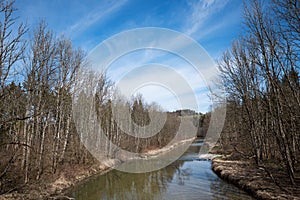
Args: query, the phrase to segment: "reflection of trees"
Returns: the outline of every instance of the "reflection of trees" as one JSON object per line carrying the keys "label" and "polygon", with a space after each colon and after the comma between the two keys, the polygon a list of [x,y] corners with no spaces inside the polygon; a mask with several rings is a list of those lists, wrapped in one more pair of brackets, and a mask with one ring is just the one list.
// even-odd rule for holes
{"label": "reflection of trees", "polygon": [[149,173],[137,174],[124,173],[115,170],[111,172],[99,177],[96,179],[85,184],[83,188],[79,188],[76,193],[76,199],[146,199],[156,199],[166,188],[167,184],[167,180],[162,171],[157,171]]}
{"label": "reflection of trees", "polygon": [[178,176],[178,184],[180,185],[184,185],[184,181],[187,180],[189,180],[189,176],[193,174],[192,173],[191,169],[187,168],[187,169],[178,170],[177,174],[178,172],[177,178]]}
{"label": "reflection of trees", "polygon": [[169,168],[171,168],[175,170],[175,176],[173,177],[173,181],[177,183],[179,185],[184,185],[184,181],[189,180],[189,178],[192,174],[192,170],[189,168],[184,169],[182,166],[183,166],[184,162],[187,162],[183,160],[179,160],[175,162],[177,163],[173,165],[170,165]]}
{"label": "reflection of trees", "polygon": [[[197,162],[195,166],[193,162],[194,161],[179,160],[162,169],[152,172],[136,174],[122,172],[114,170],[106,174],[97,177],[76,188],[74,196],[75,196],[76,200],[109,199],[141,199],[146,200],[171,198],[175,195],[168,189],[180,188],[184,186],[184,190],[190,190],[190,188],[186,188],[191,184],[195,184],[195,188],[191,190],[190,196],[181,196],[186,198],[212,199],[216,200],[223,199],[253,199],[245,193],[234,186],[227,183],[219,179],[209,168],[210,164],[204,165]],[[202,166],[206,170],[198,174],[195,170]]]}
{"label": "reflection of trees", "polygon": [[84,199],[161,199],[161,197],[167,189],[169,183],[176,182],[180,185],[184,185],[184,181],[189,179],[191,173],[190,169],[182,169],[182,165],[184,164],[184,161],[178,160],[167,167],[160,170],[155,171],[151,172],[138,174],[126,173],[114,170],[104,175],[95,178],[81,186],[76,189],[75,195],[77,200]]}

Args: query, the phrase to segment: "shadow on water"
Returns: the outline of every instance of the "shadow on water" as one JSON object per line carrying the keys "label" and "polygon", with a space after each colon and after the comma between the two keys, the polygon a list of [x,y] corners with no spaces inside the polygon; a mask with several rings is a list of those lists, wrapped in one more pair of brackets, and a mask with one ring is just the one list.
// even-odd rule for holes
{"label": "shadow on water", "polygon": [[201,161],[197,160],[199,150],[202,144],[202,139],[196,139],[183,156],[173,163],[163,169],[146,173],[135,174],[122,172],[115,170],[110,171],[106,174],[96,177],[91,178],[90,180],[74,188],[69,195],[73,197],[77,200],[112,199],[133,199],[139,200],[142,199],[146,200],[159,199],[170,199],[174,200],[178,199],[182,200],[199,199],[253,199],[245,193],[234,186],[223,181],[216,176],[211,169],[211,161]]}

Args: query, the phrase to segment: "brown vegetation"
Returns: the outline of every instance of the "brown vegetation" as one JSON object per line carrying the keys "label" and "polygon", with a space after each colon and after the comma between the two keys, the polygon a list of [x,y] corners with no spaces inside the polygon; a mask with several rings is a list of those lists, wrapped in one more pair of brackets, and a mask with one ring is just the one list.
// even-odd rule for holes
{"label": "brown vegetation", "polygon": [[[0,0],[0,13],[1,17],[0,24],[0,154],[1,158],[0,169],[0,195],[14,192],[25,193],[29,190],[40,191],[45,189],[49,185],[65,178],[68,183],[73,182],[74,178],[65,176],[71,173],[81,173],[82,169],[86,169],[98,163],[86,149],[81,140],[84,134],[76,129],[73,115],[72,98],[76,91],[76,82],[80,73],[84,72],[95,81],[95,93],[93,98],[94,104],[86,103],[81,109],[87,106],[96,110],[98,122],[101,126],[104,133],[111,142],[125,150],[133,152],[145,152],[149,149],[156,149],[165,146],[174,136],[180,123],[180,116],[176,113],[165,113],[157,104],[147,104],[140,94],[129,100],[119,96],[113,84],[105,74],[94,74],[87,69],[88,65],[85,61],[85,52],[73,46],[70,40],[62,36],[57,36],[48,28],[46,23],[42,22],[33,30],[18,22],[17,11],[14,7],[14,1]],[[149,111],[158,115],[166,114],[167,119],[161,131],[152,137],[143,139],[139,137],[140,128],[145,126],[150,122]],[[128,109],[130,116],[125,121],[132,135],[125,134],[113,117],[113,108]],[[105,153],[108,160],[113,156],[111,144],[105,143]],[[77,96],[84,99],[89,95],[83,91]],[[196,117],[194,126],[198,126],[198,118]],[[104,166],[107,160],[99,160]],[[84,110],[77,111],[84,114]]]}
{"label": "brown vegetation", "polygon": [[[269,183],[276,186],[282,194],[298,195],[297,190],[299,185],[300,173],[300,119],[299,115],[300,111],[299,47],[300,37],[300,4],[298,0],[273,0],[268,3],[258,0],[245,4],[244,13],[244,22],[245,33],[238,39],[233,42],[231,48],[225,52],[222,59],[219,63],[222,79],[227,91],[227,117],[219,144],[215,151],[230,155],[230,160],[240,160],[247,163],[247,166],[236,166],[238,171],[226,172],[224,176],[232,176],[229,180],[243,181],[247,184],[253,180],[264,181],[255,189],[267,191]],[[233,162],[229,164],[221,164],[222,169],[217,169],[217,173],[223,173],[224,169],[234,167],[238,162]],[[252,170],[265,173],[264,174],[248,173]],[[278,190],[272,190],[278,195]],[[266,182],[264,176],[268,177]]]}
{"label": "brown vegetation", "polygon": [[220,177],[228,182],[233,184],[246,191],[257,199],[265,200],[274,199],[300,199],[300,183],[298,179],[295,186],[291,186],[289,183],[289,179],[283,170],[274,168],[271,172],[262,167],[258,168],[252,163],[248,160],[229,160],[222,158],[224,159],[214,159],[212,167],[213,171]]}

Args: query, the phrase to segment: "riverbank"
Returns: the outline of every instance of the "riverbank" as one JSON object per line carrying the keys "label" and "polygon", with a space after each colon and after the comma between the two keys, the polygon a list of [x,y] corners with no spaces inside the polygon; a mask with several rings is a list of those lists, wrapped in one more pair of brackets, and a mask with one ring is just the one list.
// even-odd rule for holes
{"label": "riverbank", "polygon": [[156,157],[163,153],[166,153],[172,150],[180,145],[182,145],[186,143],[189,143],[195,140],[196,138],[197,137],[193,138],[182,140],[178,142],[173,144],[166,147],[156,149],[152,149],[144,152],[143,154],[144,154],[142,158]]}
{"label": "riverbank", "polygon": [[[110,159],[101,163],[97,163],[86,165],[73,165],[61,167],[55,174],[51,174],[45,175],[40,181],[32,182],[13,192],[6,194],[0,195],[0,200],[22,200],[49,199],[53,200],[68,199],[73,199],[63,194],[72,187],[94,176],[104,174],[108,172],[114,168],[117,164],[124,161],[119,160],[115,159]],[[156,157],[163,153],[173,150],[176,146],[182,145],[195,139],[194,137],[190,139],[183,140],[177,143],[164,148],[151,150],[144,152],[142,157],[139,159],[146,159],[152,157]]]}
{"label": "riverbank", "polygon": [[[245,161],[239,160],[233,160],[221,158],[215,158],[212,162],[212,169],[218,176],[226,181],[235,185],[248,193],[257,199],[267,200],[272,199],[289,199],[300,200],[300,183],[296,183],[296,186],[292,187],[290,185],[289,180],[282,171],[273,171],[271,172],[262,167],[255,167],[255,164],[250,161],[246,160]],[[280,180],[280,184],[279,182],[275,180]],[[276,174],[276,177],[273,176]]]}
{"label": "riverbank", "polygon": [[60,199],[73,199],[63,195],[65,191],[69,188],[90,177],[98,174],[102,174],[106,173],[112,169],[108,168],[105,164],[95,163],[94,164],[84,165],[78,165],[66,166],[57,171],[57,173],[45,175],[41,180],[29,183],[24,186],[16,191],[6,194],[0,195],[0,200],[20,200],[27,199],[25,200],[42,199],[53,199],[51,200]]}

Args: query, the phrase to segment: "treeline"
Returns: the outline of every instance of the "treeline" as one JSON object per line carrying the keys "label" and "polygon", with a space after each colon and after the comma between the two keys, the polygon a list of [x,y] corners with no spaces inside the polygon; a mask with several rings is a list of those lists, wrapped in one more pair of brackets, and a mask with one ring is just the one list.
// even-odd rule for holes
{"label": "treeline", "polygon": [[297,176],[297,168],[299,171],[300,153],[300,88],[299,75],[300,15],[300,2],[297,0],[277,0],[265,1],[255,0],[252,2],[246,3],[244,9],[244,19],[243,34],[233,42],[231,48],[224,53],[219,65],[223,82],[227,90],[227,117],[221,140],[224,149],[232,147],[233,151],[241,157],[255,160],[256,164],[267,169],[271,166],[276,166],[276,169],[284,168],[288,175],[292,184],[295,184],[295,180]]}
{"label": "treeline", "polygon": [[42,21],[36,29],[31,30],[22,23],[18,24],[14,5],[14,1],[1,1],[0,6],[0,13],[1,17],[0,26],[0,150],[1,157],[0,170],[0,193],[6,192],[15,189],[31,180],[39,180],[45,171],[55,173],[59,163],[69,162],[70,163],[83,163],[87,161],[88,157],[84,149],[80,144],[78,138],[75,133],[75,128],[72,119],[71,105],[72,86],[78,70],[83,65],[84,52],[73,47],[71,41],[63,37],[57,37],[52,31],[48,29],[46,23]]}
{"label": "treeline", "polygon": [[[0,0],[0,133],[0,194],[17,189],[28,182],[44,179],[65,164],[87,164],[96,162],[86,149],[80,140],[83,133],[77,131],[73,118],[72,99],[75,91],[75,84],[79,73],[86,70],[85,52],[73,46],[70,40],[62,36],[56,36],[47,26],[45,22],[41,22],[35,29],[29,29],[24,23],[19,23],[13,1]],[[131,152],[143,152],[147,150],[159,148],[169,143],[176,133],[180,122],[180,117],[177,113],[164,113],[158,105],[145,103],[142,97],[138,95],[129,100],[118,96],[113,83],[104,74],[97,76],[94,98],[94,106],[97,114],[97,118],[107,138],[116,145]],[[140,132],[134,129],[133,122],[143,127],[150,123],[149,111],[158,115],[166,114],[166,121],[159,133],[154,136],[147,138],[135,137],[134,133]],[[133,131],[133,136],[124,133],[113,118],[112,107],[121,107],[128,110],[130,114],[128,126]],[[107,154],[111,153],[109,144],[107,144]],[[88,94],[82,94],[83,98]]]}

